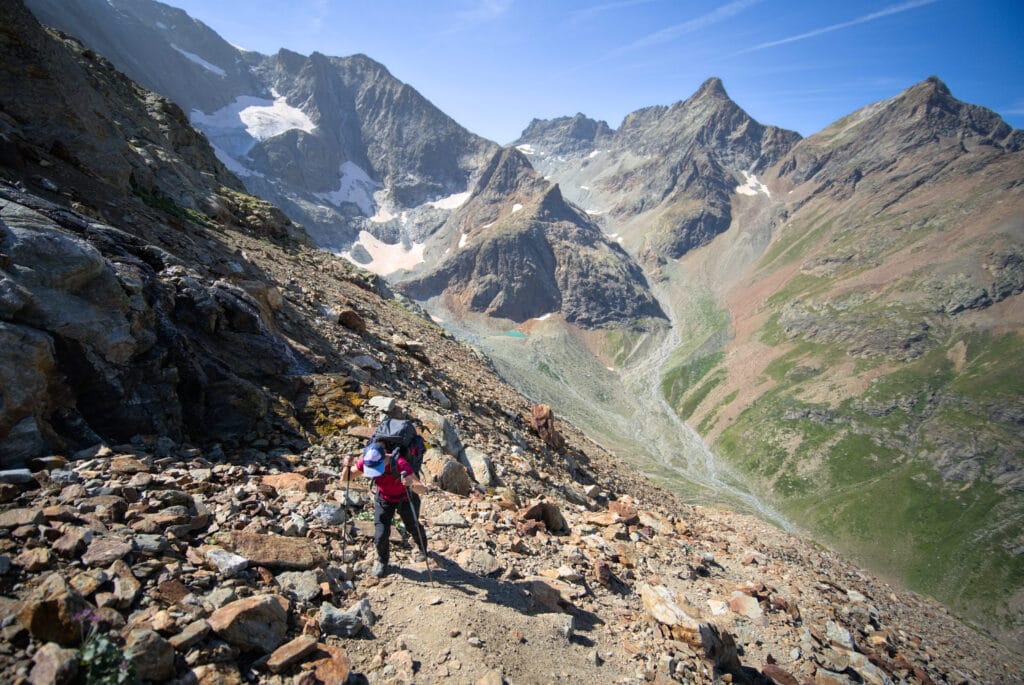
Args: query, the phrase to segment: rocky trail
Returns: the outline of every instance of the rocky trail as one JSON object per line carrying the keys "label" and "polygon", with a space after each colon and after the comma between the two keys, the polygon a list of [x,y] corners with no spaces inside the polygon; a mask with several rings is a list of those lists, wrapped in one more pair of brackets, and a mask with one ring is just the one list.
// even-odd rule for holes
{"label": "rocky trail", "polygon": [[[380,581],[366,574],[374,560],[367,480],[345,483],[336,475],[341,456],[358,448],[372,420],[330,443],[303,451],[251,448],[235,455],[157,440],[99,448],[68,461],[56,457],[36,464],[34,474],[6,472],[0,516],[4,640],[0,655],[4,682],[72,682],[104,664],[76,649],[93,626],[119,645],[140,680],[211,683],[414,682],[520,683],[559,682],[772,682],[783,683],[1012,682],[1021,678],[1020,662],[926,599],[897,591],[835,556],[751,517],[686,505],[634,478],[578,484],[557,454],[505,412],[491,413],[492,431],[469,438],[440,414],[418,406],[431,446],[424,469],[431,485],[420,514],[428,530],[431,563],[415,563],[396,529],[391,572]],[[376,421],[379,407],[404,414],[392,398],[367,392],[352,398]],[[737,647],[730,658],[714,652],[711,625]],[[595,475],[615,465],[593,461]]]}

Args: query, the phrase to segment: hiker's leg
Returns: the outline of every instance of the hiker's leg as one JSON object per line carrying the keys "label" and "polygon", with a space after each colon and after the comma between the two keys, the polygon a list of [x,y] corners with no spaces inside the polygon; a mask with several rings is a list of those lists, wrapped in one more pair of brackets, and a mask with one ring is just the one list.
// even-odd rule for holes
{"label": "hiker's leg", "polygon": [[386,502],[377,496],[374,501],[374,541],[379,561],[386,566],[389,560],[389,544],[392,521],[396,510],[396,504]]}
{"label": "hiker's leg", "polygon": [[[398,509],[399,513],[406,528],[413,537],[418,548],[425,554],[427,553],[427,540],[424,527],[419,522],[417,518],[419,510],[419,498],[415,494],[410,492],[408,500],[402,502]],[[416,500],[411,499],[416,496]],[[413,509],[415,505],[415,514]]]}

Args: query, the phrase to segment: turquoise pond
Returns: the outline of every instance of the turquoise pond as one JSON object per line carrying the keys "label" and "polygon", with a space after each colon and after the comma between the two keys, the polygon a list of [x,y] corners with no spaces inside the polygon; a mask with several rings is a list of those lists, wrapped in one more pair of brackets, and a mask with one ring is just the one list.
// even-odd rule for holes
{"label": "turquoise pond", "polygon": [[526,338],[527,336],[526,334],[518,331],[509,331],[502,334],[503,337]]}

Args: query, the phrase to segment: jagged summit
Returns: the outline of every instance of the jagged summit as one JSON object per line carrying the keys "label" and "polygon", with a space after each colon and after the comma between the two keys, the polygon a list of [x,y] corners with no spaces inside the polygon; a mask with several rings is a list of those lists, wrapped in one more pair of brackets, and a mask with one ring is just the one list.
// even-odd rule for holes
{"label": "jagged summit", "polygon": [[[843,197],[863,177],[873,173],[890,174],[893,160],[900,159],[904,164],[912,159],[919,160],[917,183],[936,178],[936,174],[946,177],[968,172],[976,163],[964,158],[967,152],[989,159],[1024,149],[1024,131],[1013,129],[995,113],[983,107],[962,102],[953,96],[946,84],[936,77],[932,76],[891,98],[868,105],[801,141],[779,165],[777,174],[799,184],[813,177],[829,179],[830,192]],[[905,173],[899,172],[895,175],[901,187],[908,178]]]}
{"label": "jagged summit", "polygon": [[492,157],[490,161],[484,168],[477,183],[477,188],[474,193],[488,193],[503,197],[512,197],[530,194],[538,185],[545,184],[536,173],[525,155],[520,150],[510,146],[499,149]]}
{"label": "jagged summit", "polygon": [[718,98],[729,98],[722,81],[719,77],[710,77],[704,81],[691,98],[713,97]]}
{"label": "jagged summit", "polygon": [[559,155],[587,153],[607,142],[614,132],[606,122],[592,119],[580,113],[570,117],[560,117],[548,120],[533,119],[520,136],[512,145],[526,148],[538,154]]}

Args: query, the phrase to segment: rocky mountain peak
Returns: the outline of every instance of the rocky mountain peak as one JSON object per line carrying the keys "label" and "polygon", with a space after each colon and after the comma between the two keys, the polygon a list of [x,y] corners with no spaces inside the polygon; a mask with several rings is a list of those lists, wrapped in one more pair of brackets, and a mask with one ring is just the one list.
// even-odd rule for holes
{"label": "rocky mountain peak", "polygon": [[845,198],[860,179],[875,171],[888,175],[895,159],[919,159],[926,179],[937,173],[950,174],[962,165],[967,155],[978,155],[982,158],[1024,150],[1024,131],[1013,129],[997,114],[986,108],[959,101],[939,78],[932,76],[893,97],[871,104],[839,120],[820,132],[800,142],[778,166],[778,174],[801,183],[813,177],[826,179],[832,193]]}
{"label": "rocky mountain peak", "polygon": [[519,146],[529,145],[540,154],[562,155],[589,152],[612,136],[614,132],[605,121],[591,119],[580,112],[571,117],[561,117],[546,120],[533,119],[516,142],[512,145]]}
{"label": "rocky mountain peak", "polygon": [[515,195],[538,186],[538,182],[545,183],[537,174],[524,154],[514,147],[508,146],[496,151],[482,172],[477,186],[485,192],[505,196]]}
{"label": "rocky mountain peak", "polygon": [[711,77],[704,81],[694,94],[691,99],[700,98],[729,98],[722,81],[719,77]]}

